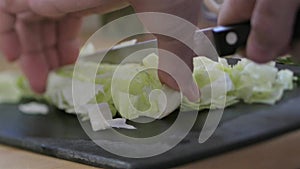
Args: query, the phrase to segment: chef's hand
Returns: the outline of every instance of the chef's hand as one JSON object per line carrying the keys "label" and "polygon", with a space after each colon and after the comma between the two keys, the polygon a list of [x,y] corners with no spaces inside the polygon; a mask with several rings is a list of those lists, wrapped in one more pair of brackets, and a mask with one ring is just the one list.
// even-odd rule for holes
{"label": "chef's hand", "polygon": [[294,23],[296,16],[298,10],[300,5],[300,0],[232,0],[225,0],[223,5],[219,14],[219,25],[225,25],[232,24],[251,19],[251,23],[252,29],[248,41],[245,53],[246,57],[260,63],[268,62],[283,54],[290,53],[294,56],[300,57],[300,43],[290,46]]}
{"label": "chef's hand", "polygon": [[[189,97],[189,100],[194,101],[198,100],[199,96],[199,89],[194,81],[191,73],[193,69],[193,58],[195,55],[193,51],[188,47],[179,41],[169,37],[157,34],[155,35],[158,40],[158,45],[159,49],[162,49],[170,52],[178,56],[186,65],[182,65],[182,63],[168,57],[166,53],[160,52],[159,55],[159,77],[161,82],[176,90],[181,90],[185,96]],[[200,14],[201,0],[128,0],[134,8],[136,12],[161,12],[171,14],[183,18],[188,21],[197,26],[198,19]],[[151,33],[156,31],[161,32],[167,31],[180,34],[185,34],[187,38],[193,39],[194,31],[184,32],[180,29],[184,25],[172,25],[172,22],[165,20],[157,21],[159,19],[151,17],[139,16],[141,20],[146,27]],[[180,80],[177,83],[174,79]],[[188,67],[188,69],[184,69],[184,67]],[[181,84],[179,89],[179,84]]]}
{"label": "chef's hand", "polygon": [[[78,54],[79,49],[78,38],[78,34],[81,22],[81,16],[91,13],[103,13],[126,6],[127,2],[119,0],[89,0],[85,1],[75,0],[42,0],[0,0],[0,47],[6,57],[10,61],[19,60],[22,68],[30,83],[33,90],[37,92],[44,92],[49,71],[60,66],[74,62]],[[130,2],[138,13],[148,11],[169,13],[186,19],[195,24],[197,23],[201,0],[196,1],[192,0],[131,0]],[[192,75],[183,70],[180,66],[164,57],[160,55],[159,65],[162,70],[166,70],[174,75],[186,83],[182,92],[192,100],[197,99],[198,88],[193,81]],[[157,34],[160,48],[172,52],[180,57],[188,66],[191,70],[193,69],[192,60],[194,53],[180,42]],[[162,82],[175,89],[178,89],[177,84],[172,77],[160,70],[159,75]],[[142,20],[149,29],[151,29],[151,23],[146,20]]]}
{"label": "chef's hand", "polygon": [[7,60],[12,61],[19,60],[22,69],[28,79],[32,89],[36,92],[41,93],[45,91],[47,78],[49,71],[63,65],[73,63],[77,58],[79,50],[79,42],[78,35],[80,28],[82,16],[91,13],[103,13],[123,7],[128,3],[120,0],[35,0],[0,0],[0,48]]}

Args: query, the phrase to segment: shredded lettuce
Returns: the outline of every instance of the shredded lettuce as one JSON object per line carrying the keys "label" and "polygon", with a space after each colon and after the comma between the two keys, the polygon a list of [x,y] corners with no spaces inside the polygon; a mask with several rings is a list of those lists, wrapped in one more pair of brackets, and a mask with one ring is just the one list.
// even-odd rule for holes
{"label": "shredded lettuce", "polygon": [[286,70],[279,71],[275,66],[275,62],[271,62],[267,64],[263,65],[259,65],[249,60],[244,59],[241,61],[231,69],[230,74],[232,80],[235,87],[234,94],[236,96],[240,99],[247,103],[257,103],[274,104],[281,99],[283,94],[284,90],[291,90],[293,87],[293,72]]}
{"label": "shredded lettuce", "polygon": [[173,112],[180,105],[181,99],[181,94],[178,92],[171,89],[160,83],[157,73],[158,64],[158,60],[157,55],[151,54],[145,58],[141,64],[130,64],[122,65],[117,68],[115,73],[113,77],[112,86],[112,95],[114,104],[121,116],[127,119],[135,119],[142,116],[147,117],[158,119],[162,118]]}
{"label": "shredded lettuce", "polygon": [[[220,62],[215,62],[205,57],[195,57],[194,60],[194,71],[193,75],[196,82],[201,91],[201,95],[199,105],[199,110],[206,109],[218,109],[226,107],[231,105],[237,102],[237,98],[238,97],[234,96],[226,95],[230,92],[234,90],[234,86],[230,78],[229,74],[224,71],[228,69],[229,71],[230,67],[225,59],[220,59]],[[192,104],[188,102],[187,105]]]}
{"label": "shredded lettuce", "polygon": [[22,93],[18,86],[18,80],[20,76],[21,75],[15,72],[1,72],[0,75],[0,103],[6,103],[17,102],[21,99],[22,95]]}
{"label": "shredded lettuce", "polygon": [[[186,111],[190,110],[219,109],[235,104],[241,101],[251,104],[253,103],[274,104],[282,98],[284,91],[293,89],[294,74],[289,70],[278,70],[273,62],[263,65],[259,65],[247,59],[243,59],[234,66],[228,65],[226,59],[220,59],[219,62],[215,62],[205,57],[198,57],[194,58],[194,67],[193,76],[201,92],[200,100],[196,102],[192,103],[179,92],[171,89],[160,82],[157,74],[158,62],[158,55],[151,54],[143,59],[142,63],[126,64],[122,65],[102,64],[83,62],[77,68],[79,73],[73,74],[75,66],[67,66],[51,72],[48,79],[48,84],[46,93],[42,96],[36,95],[31,91],[25,78],[19,75],[9,73],[5,73],[0,74],[0,102],[17,102],[23,97],[28,97],[38,99],[43,99],[60,109],[64,110],[69,113],[77,113],[85,120],[90,120],[92,126],[95,131],[112,127],[134,129],[134,127],[126,124],[126,119],[135,119],[141,117],[148,117],[156,119],[160,119],[168,115],[181,106],[182,110]],[[95,87],[95,93],[89,92],[84,89]],[[90,73],[93,70],[97,70],[96,77],[92,77]],[[118,112],[122,118],[114,118]],[[77,88],[72,90],[72,77],[73,83]],[[80,98],[74,100],[73,97]]]}

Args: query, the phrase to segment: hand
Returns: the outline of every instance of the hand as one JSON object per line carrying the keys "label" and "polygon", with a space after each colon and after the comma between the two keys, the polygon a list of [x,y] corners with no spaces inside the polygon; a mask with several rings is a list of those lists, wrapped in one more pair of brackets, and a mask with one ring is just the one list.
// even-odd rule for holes
{"label": "hand", "polygon": [[252,29],[249,36],[247,45],[245,53],[246,57],[260,63],[268,62],[280,56],[285,54],[290,53],[294,56],[300,57],[300,43],[291,46],[291,41],[293,30],[294,22],[296,18],[296,15],[300,5],[300,0],[229,0],[225,0],[220,12],[218,21],[220,25],[226,25],[240,22],[248,20],[251,20]]}
{"label": "hand", "polygon": [[[181,42],[175,39],[168,37],[162,35],[156,34],[158,41],[158,45],[159,49],[162,49],[170,52],[176,55],[188,66],[190,70],[184,69],[185,65],[184,66],[180,63],[173,60],[170,60],[166,53],[159,52],[159,77],[161,82],[176,90],[178,90],[182,90],[183,94],[188,97],[190,101],[195,101],[199,99],[199,90],[196,84],[193,80],[191,72],[193,71],[193,58],[195,55],[192,49],[186,46]],[[201,0],[142,0],[129,0],[130,3],[134,8],[136,12],[159,12],[171,14],[184,19],[192,23],[196,27],[200,13],[201,4]],[[183,34],[183,32],[180,28],[185,26],[179,25],[172,25],[166,20],[158,21],[152,17],[139,16],[141,20],[146,27],[151,33],[156,31],[161,32],[168,31],[174,34]],[[191,30],[185,34],[187,38],[193,39],[194,33],[195,30]],[[181,85],[181,89],[179,88],[178,84],[184,84],[185,85]],[[181,81],[181,82],[175,81],[174,79]],[[170,74],[172,74],[172,78]]]}
{"label": "hand", "polygon": [[80,30],[81,20],[82,16],[92,13],[103,13],[123,7],[127,5],[126,1],[116,0],[83,0],[25,0],[0,0],[0,48],[7,60],[12,61],[19,60],[22,69],[28,79],[32,89],[36,92],[41,93],[45,91],[47,78],[49,71],[61,66],[72,63],[76,60],[79,50],[79,38],[78,34]]}

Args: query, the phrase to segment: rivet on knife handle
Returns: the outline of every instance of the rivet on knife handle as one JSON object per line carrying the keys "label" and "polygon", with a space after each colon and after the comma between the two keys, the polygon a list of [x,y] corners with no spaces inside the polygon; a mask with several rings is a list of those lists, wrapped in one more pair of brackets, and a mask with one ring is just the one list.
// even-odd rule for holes
{"label": "rivet on knife handle", "polygon": [[247,23],[243,23],[229,26],[220,26],[213,29],[214,39],[216,48],[219,55],[220,56],[225,56],[230,55],[235,53],[238,48],[245,46],[247,41],[250,30],[250,22],[245,22]]}
{"label": "rivet on knife handle", "polygon": [[[220,57],[221,56],[225,56],[235,54],[238,48],[245,47],[247,42],[247,41],[251,28],[251,26],[250,21],[242,23],[233,25],[225,26],[220,26],[213,28],[212,32],[213,32],[216,49]],[[295,24],[294,27],[293,37],[293,41],[298,40],[300,39],[300,11],[298,11]]]}

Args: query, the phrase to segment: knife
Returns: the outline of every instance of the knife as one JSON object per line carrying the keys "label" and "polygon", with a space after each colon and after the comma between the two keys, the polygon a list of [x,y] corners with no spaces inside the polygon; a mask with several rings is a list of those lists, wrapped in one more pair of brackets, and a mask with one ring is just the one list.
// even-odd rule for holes
{"label": "knife", "polygon": [[[227,26],[220,26],[198,30],[195,33],[194,39],[196,47],[196,54],[206,56],[216,61],[219,58],[215,55],[222,57],[231,55],[237,52],[237,50],[246,46],[248,37],[251,30],[251,26],[250,21],[241,23]],[[294,26],[294,31],[292,37],[292,42],[300,40],[300,11],[299,11],[296,18],[296,22]],[[217,53],[213,53],[214,51],[210,46],[214,48]]]}
{"label": "knife", "polygon": [[135,58],[127,59],[126,62],[134,63],[141,63],[142,59],[146,56],[151,53],[157,53],[156,49],[158,45],[157,44],[157,40],[155,39],[151,39],[153,40],[149,40],[128,45],[118,48],[114,48],[97,51],[91,54],[84,55],[80,56],[80,60],[99,63],[98,62],[100,61],[100,57],[103,57],[101,61],[101,62],[113,64],[126,63],[122,62],[125,58],[135,52],[140,51],[147,48],[149,53],[146,53],[139,58]]}
{"label": "knife", "polygon": [[[205,56],[217,62],[219,57],[223,57],[234,54],[238,51],[237,50],[246,46],[248,37],[251,30],[251,26],[250,21],[226,26],[220,26],[203,29],[196,30],[194,37],[194,49],[195,53],[199,56]],[[105,55],[102,61],[106,63],[118,64],[126,57],[131,54],[140,50],[151,48],[152,53],[157,53],[157,50],[154,49],[157,48],[157,40],[151,40],[142,42],[130,45],[119,48],[113,48],[109,50],[98,51],[92,54],[82,56],[82,60],[88,61],[99,62],[99,55]],[[294,26],[293,38],[292,42],[300,39],[300,13],[299,11],[296,18],[296,22]],[[143,59],[142,55],[141,58],[136,58],[136,60],[129,60],[129,62],[139,62]]]}

